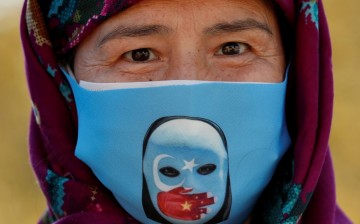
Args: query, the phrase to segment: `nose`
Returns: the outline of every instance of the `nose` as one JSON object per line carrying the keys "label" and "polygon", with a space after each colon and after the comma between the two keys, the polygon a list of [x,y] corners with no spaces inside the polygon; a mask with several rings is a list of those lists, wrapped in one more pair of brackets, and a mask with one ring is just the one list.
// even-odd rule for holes
{"label": "nose", "polygon": [[216,76],[214,75],[210,65],[207,60],[206,53],[198,48],[194,46],[187,46],[183,48],[175,50],[172,54],[168,66],[166,70],[164,79],[169,80],[216,80]]}
{"label": "nose", "polygon": [[199,185],[198,181],[195,177],[194,175],[188,174],[187,176],[186,174],[185,181],[183,184],[183,187],[188,188],[197,189],[195,188],[199,187]]}

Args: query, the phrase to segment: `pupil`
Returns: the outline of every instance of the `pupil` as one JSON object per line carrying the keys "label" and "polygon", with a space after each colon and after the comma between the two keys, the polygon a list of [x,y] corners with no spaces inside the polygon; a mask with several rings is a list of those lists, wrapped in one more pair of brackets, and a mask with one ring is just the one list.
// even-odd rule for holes
{"label": "pupil", "polygon": [[234,42],[232,42],[225,44],[222,48],[222,53],[225,55],[232,55],[239,54],[240,50],[240,48],[239,44]]}
{"label": "pupil", "polygon": [[144,48],[140,49],[134,50],[132,52],[132,59],[135,61],[145,61],[149,59],[150,55],[150,53],[148,49]]}

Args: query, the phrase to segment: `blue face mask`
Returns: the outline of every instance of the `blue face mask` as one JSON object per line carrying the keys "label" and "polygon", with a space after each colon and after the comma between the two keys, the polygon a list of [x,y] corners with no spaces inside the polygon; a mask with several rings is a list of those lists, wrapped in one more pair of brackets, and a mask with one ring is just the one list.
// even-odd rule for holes
{"label": "blue face mask", "polygon": [[260,195],[270,180],[278,163],[290,145],[290,141],[285,120],[285,104],[286,82],[272,84],[266,83],[237,83],[189,81],[169,81],[141,83],[114,84],[78,83],[67,73],[68,79],[74,93],[78,112],[79,125],[77,146],[75,152],[76,156],[88,165],[99,179],[113,194],[122,207],[142,223],[242,223],[247,219]]}

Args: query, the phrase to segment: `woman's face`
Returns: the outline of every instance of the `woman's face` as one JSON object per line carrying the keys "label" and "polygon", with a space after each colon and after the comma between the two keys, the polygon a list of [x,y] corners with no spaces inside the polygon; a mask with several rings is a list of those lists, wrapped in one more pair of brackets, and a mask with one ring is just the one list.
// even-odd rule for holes
{"label": "woman's face", "polygon": [[124,82],[170,80],[200,80],[223,81],[276,82],[282,82],[285,70],[285,56],[275,12],[271,5],[263,0],[214,0],[210,1],[202,0],[174,0],[170,1],[162,0],[144,0],[111,18],[102,24],[78,46],[75,56],[74,67],[75,77],[79,80],[94,82]]}

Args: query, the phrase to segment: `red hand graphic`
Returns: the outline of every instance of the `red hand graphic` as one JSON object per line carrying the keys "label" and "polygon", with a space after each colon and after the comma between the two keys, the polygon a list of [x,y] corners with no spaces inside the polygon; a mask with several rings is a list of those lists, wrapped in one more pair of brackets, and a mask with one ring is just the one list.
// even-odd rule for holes
{"label": "red hand graphic", "polygon": [[163,214],[175,219],[184,220],[198,220],[201,218],[201,214],[208,214],[208,209],[203,207],[210,205],[215,204],[214,197],[208,197],[208,193],[199,193],[189,194],[193,189],[186,189],[182,187],[179,187],[174,189],[167,192],[160,192],[157,197],[158,201],[158,205]]}

